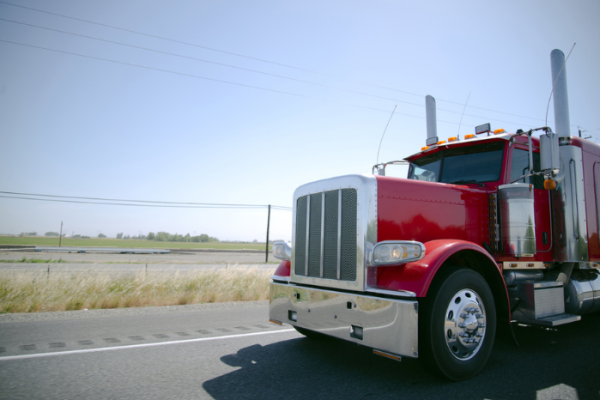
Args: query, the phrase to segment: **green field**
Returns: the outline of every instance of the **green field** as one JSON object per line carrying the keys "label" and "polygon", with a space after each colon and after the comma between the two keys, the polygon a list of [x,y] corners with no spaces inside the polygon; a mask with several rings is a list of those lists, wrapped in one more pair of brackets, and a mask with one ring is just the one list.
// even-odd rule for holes
{"label": "green field", "polygon": [[[129,248],[189,249],[210,249],[239,250],[244,249],[265,250],[265,243],[222,242],[209,242],[205,243],[183,242],[170,242],[130,239],[114,239],[108,238],[104,239],[100,238],[80,239],[62,238],[61,246],[68,247],[106,247]],[[0,245],[52,246],[59,246],[59,237],[28,237],[0,236]],[[270,252],[272,246],[268,246]]]}

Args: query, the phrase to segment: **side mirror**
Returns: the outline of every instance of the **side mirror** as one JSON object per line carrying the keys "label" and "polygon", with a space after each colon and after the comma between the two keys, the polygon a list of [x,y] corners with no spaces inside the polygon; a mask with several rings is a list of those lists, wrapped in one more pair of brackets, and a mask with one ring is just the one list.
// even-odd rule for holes
{"label": "side mirror", "polygon": [[559,149],[559,141],[558,134],[554,133],[550,130],[545,134],[540,136],[541,167],[542,171],[552,170],[556,170],[560,168]]}
{"label": "side mirror", "polygon": [[545,190],[552,190],[556,188],[557,181],[561,181],[564,176],[560,170],[559,143],[558,133],[553,133],[548,127],[547,133],[540,136],[541,169],[544,173],[545,177],[544,186]]}

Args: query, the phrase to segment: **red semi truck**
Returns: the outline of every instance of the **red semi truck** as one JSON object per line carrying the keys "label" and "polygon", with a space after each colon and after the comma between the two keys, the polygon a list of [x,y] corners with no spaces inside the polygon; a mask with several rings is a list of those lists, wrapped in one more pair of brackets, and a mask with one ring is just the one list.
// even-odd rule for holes
{"label": "red semi truck", "polygon": [[374,167],[378,175],[349,175],[307,183],[294,192],[292,246],[280,242],[274,245],[274,255],[283,260],[271,278],[269,319],[276,324],[287,323],[306,336],[332,336],[372,348],[376,354],[399,360],[403,357],[421,358],[431,369],[452,380],[468,379],[482,371],[489,357],[497,334],[513,336],[511,322],[552,327],[577,321],[586,313],[600,311],[600,146],[570,134],[564,53],[555,49],[551,54],[556,133],[547,127],[517,133],[491,132],[488,123],[461,140],[438,141],[435,118],[435,100],[429,95],[426,100],[428,139],[422,151],[404,159],[410,168],[406,179],[385,176],[386,163]]}

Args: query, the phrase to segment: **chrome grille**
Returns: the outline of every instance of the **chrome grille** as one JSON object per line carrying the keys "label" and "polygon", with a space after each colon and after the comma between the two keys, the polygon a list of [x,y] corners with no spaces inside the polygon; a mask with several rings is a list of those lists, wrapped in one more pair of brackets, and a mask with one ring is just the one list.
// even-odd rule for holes
{"label": "chrome grille", "polygon": [[345,281],[355,281],[357,264],[357,189],[339,189],[302,196],[297,199],[296,219],[294,271],[296,275]]}

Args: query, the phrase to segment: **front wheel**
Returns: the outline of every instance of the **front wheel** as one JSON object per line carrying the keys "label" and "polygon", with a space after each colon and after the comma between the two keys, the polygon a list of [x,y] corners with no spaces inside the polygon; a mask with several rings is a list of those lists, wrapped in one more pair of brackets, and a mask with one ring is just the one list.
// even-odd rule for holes
{"label": "front wheel", "polygon": [[470,269],[460,268],[452,271],[430,288],[428,295],[424,302],[424,311],[422,315],[419,336],[420,356],[428,367],[448,378],[455,381],[471,378],[479,373],[487,363],[493,347],[496,328],[496,312],[493,295],[487,283],[482,276]]}

